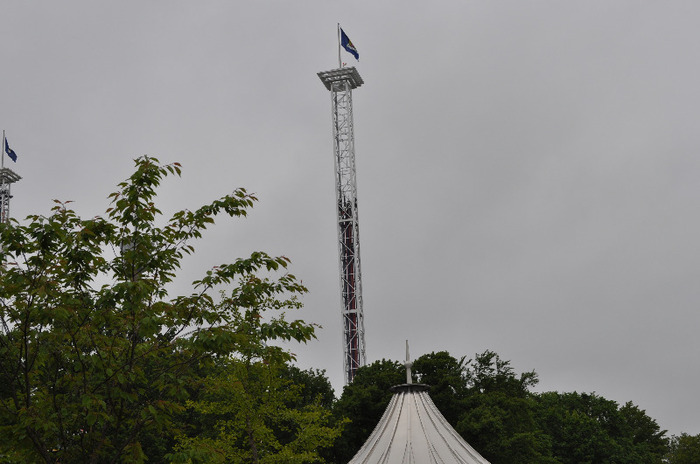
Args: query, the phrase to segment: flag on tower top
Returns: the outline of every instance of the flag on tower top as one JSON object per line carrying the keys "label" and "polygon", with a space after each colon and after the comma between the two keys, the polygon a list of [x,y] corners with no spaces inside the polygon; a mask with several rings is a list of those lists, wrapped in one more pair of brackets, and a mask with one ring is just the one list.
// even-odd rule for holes
{"label": "flag on tower top", "polygon": [[342,29],[340,29],[341,35],[341,45],[344,49],[355,57],[359,62],[359,53],[346,34]]}
{"label": "flag on tower top", "polygon": [[9,145],[6,138],[5,141],[5,151],[12,161],[15,162],[17,161],[17,155],[9,146]]}

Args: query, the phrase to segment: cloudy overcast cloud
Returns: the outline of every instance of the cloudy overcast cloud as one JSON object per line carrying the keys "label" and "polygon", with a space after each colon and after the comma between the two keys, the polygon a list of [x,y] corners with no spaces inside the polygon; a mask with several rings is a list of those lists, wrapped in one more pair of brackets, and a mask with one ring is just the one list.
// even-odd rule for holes
{"label": "cloudy overcast cloud", "polygon": [[20,160],[10,166],[24,178],[13,186],[12,216],[49,212],[52,198],[71,200],[82,215],[103,214],[108,193],[131,172],[134,158],[144,153],[183,164],[183,179],[167,181],[162,190],[165,211],[193,207],[243,186],[261,199],[248,220],[219,220],[186,264],[179,290],[210,266],[259,249],[291,257],[294,271],[310,289],[302,316],[323,326],[317,342],[295,349],[302,367],[325,368],[337,391],[343,386],[330,97],[315,73],[337,67],[336,22],[340,22],[361,54],[359,64],[346,52],[342,60],[356,66],[366,83],[353,93],[368,360],[403,359],[403,340],[410,339],[413,356],[445,349],[457,357],[493,349],[520,371],[536,369],[542,390],[594,392],[619,402],[633,401],[672,433],[700,433],[700,341],[700,151],[700,28],[700,3],[693,1],[411,1],[212,1],[162,1],[80,2],[4,2],[0,32],[0,123]]}

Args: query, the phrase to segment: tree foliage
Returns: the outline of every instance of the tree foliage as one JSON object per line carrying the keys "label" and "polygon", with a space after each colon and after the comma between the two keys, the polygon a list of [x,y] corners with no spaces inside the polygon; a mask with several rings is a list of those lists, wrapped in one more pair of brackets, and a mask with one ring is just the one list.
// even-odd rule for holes
{"label": "tree foliage", "polygon": [[669,448],[667,456],[667,464],[695,464],[700,462],[700,434],[696,435],[691,435],[684,433],[678,436],[674,436],[670,439]]}
{"label": "tree foliage", "polygon": [[468,392],[463,403],[455,428],[465,439],[493,464],[517,462],[522,463],[544,463],[555,462],[551,456],[549,437],[540,430],[534,416],[535,406],[530,389],[537,384],[538,379],[536,373],[532,371],[516,374],[509,361],[503,360],[493,351],[485,351],[466,363],[465,376]]}
{"label": "tree foliage", "polygon": [[430,386],[430,395],[432,400],[448,421],[452,424],[458,423],[460,411],[464,409],[463,404],[468,392],[467,373],[466,366],[467,362],[465,356],[457,360],[445,351],[423,355],[414,361],[412,371],[416,381]]}
{"label": "tree foliage", "polygon": [[[495,352],[485,351],[470,359],[453,357],[447,352],[430,353],[415,360],[413,366],[414,380],[431,385],[430,395],[436,406],[461,436],[493,464],[527,463],[598,464],[661,463],[666,449],[665,433],[651,417],[631,403],[620,406],[615,402],[593,395],[573,393],[536,393],[531,390],[538,383],[535,371],[516,373],[508,361],[501,359]],[[397,362],[383,361],[358,370],[359,383],[346,387],[335,411],[346,415],[352,422],[350,428],[337,443],[333,463],[344,463],[360,448],[377,423],[390,399],[389,385],[403,383],[403,367]],[[688,445],[691,441],[684,437],[682,445]],[[678,450],[682,447],[678,438]]]}
{"label": "tree foliage", "polygon": [[[167,290],[184,257],[194,251],[193,243],[218,215],[245,216],[257,199],[241,188],[194,211],[181,210],[165,221],[155,203],[156,189],[167,175],[180,175],[179,164],[161,165],[155,158],[143,157],[136,160],[136,170],[110,197],[112,203],[105,216],[82,220],[66,203],[57,202],[49,216],[30,215],[25,222],[0,225],[1,267],[0,288],[0,452],[20,462],[65,462],[78,463],[143,462],[155,435],[171,436],[192,384],[203,365],[245,349],[251,339],[239,329],[240,313],[287,310],[298,307],[297,296],[307,290],[286,270],[289,259],[255,252],[249,257],[216,266],[194,283],[191,294],[170,297]],[[308,340],[313,334],[313,327],[297,321],[258,326],[266,339]],[[211,290],[224,284],[232,288],[223,305],[216,302]]]}
{"label": "tree foliage", "polygon": [[661,430],[657,423],[644,412],[629,402],[621,407],[614,401],[606,399],[594,394],[548,392],[537,395],[538,409],[538,423],[552,438],[554,455],[564,464],[588,462],[593,463],[661,463],[666,449],[665,431]]}
{"label": "tree foliage", "polygon": [[[258,306],[251,306],[242,311],[233,312],[233,325],[238,328],[237,335],[241,338],[236,354],[219,360],[216,371],[201,382],[202,391],[197,400],[188,401],[188,407],[196,418],[178,434],[176,452],[168,456],[173,462],[194,463],[237,463],[272,464],[279,463],[300,464],[321,462],[320,451],[330,446],[340,433],[343,422],[333,423],[329,409],[323,406],[321,394],[314,397],[304,396],[304,385],[288,378],[291,372],[298,379],[311,383],[311,377],[288,365],[294,356],[279,347],[269,344],[273,339],[290,338],[300,341],[308,341],[313,335],[313,327],[300,321],[287,322],[283,314],[279,317],[265,318]],[[224,298],[221,307],[236,303]]]}
{"label": "tree foliage", "polygon": [[300,388],[300,395],[296,401],[290,404],[302,407],[317,402],[326,409],[331,409],[336,400],[333,388],[326,374],[325,370],[313,369],[302,370],[291,364],[287,363],[280,372],[280,376]]}
{"label": "tree foliage", "polygon": [[232,358],[222,368],[219,375],[207,378],[203,386],[204,391],[197,401],[188,402],[188,406],[198,417],[195,427],[187,427],[177,437],[176,452],[169,455],[172,462],[201,463],[281,463],[300,464],[322,462],[319,451],[330,446],[339,434],[342,424],[334,423],[331,418],[331,412],[317,402],[297,407],[301,394],[301,386],[282,378],[278,367],[262,361],[249,362]]}

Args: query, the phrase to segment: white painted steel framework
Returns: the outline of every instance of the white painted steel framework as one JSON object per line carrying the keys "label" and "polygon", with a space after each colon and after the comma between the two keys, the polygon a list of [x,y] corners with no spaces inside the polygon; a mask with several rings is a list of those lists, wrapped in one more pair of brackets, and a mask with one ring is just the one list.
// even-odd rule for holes
{"label": "white painted steel framework", "polygon": [[360,258],[360,248],[353,124],[352,90],[364,83],[355,67],[348,67],[317,73],[331,94],[333,126],[333,139],[336,175],[336,189],[341,295],[344,353],[344,372],[346,384],[352,382],[357,369],[365,364],[364,322]]}
{"label": "white painted steel framework", "polygon": [[11,191],[11,184],[21,179],[21,177],[9,168],[2,167],[0,170],[0,222],[8,222],[10,217],[10,199],[12,198]]}

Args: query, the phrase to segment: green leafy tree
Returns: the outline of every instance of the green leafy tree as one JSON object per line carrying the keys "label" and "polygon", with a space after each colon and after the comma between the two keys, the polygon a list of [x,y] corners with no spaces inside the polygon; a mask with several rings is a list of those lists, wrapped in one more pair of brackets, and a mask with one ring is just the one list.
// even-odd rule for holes
{"label": "green leafy tree", "polygon": [[458,423],[460,417],[464,412],[464,402],[468,393],[468,388],[466,374],[466,363],[465,358],[456,359],[446,351],[423,355],[414,361],[412,369],[416,381],[430,386],[430,397],[438,409],[453,427]]}
{"label": "green leafy tree", "polygon": [[487,350],[466,363],[465,377],[468,389],[458,423],[455,428],[465,439],[493,464],[524,463],[553,463],[550,440],[546,433],[540,430],[535,420],[535,403],[530,390],[538,381],[536,373],[532,371],[516,374],[509,361],[503,360],[494,352]]}
{"label": "green leafy tree", "polygon": [[281,378],[279,369],[263,361],[251,362],[231,358],[218,376],[208,378],[203,385],[204,393],[198,400],[189,403],[189,407],[199,418],[199,424],[210,424],[206,427],[185,428],[186,433],[179,435],[175,453],[168,456],[174,462],[199,463],[285,463],[298,464],[324,462],[320,455],[321,450],[331,446],[339,434],[343,423],[333,422],[330,411],[317,402],[300,407],[290,407],[287,402],[296,403],[301,396],[301,387]]}
{"label": "green leafy tree", "polygon": [[[431,385],[430,395],[437,407],[461,436],[493,464],[529,463],[536,464],[659,464],[667,451],[665,432],[641,409],[629,402],[620,407],[617,403],[595,395],[551,392],[538,394],[531,391],[539,379],[534,371],[517,374],[509,363],[494,352],[488,350],[469,360],[455,358],[445,352],[430,353],[415,360],[413,366],[414,380]],[[406,382],[403,366],[399,362],[383,361],[360,369],[354,382],[345,389],[335,408],[336,413],[353,421],[335,447],[332,462],[345,463],[357,452],[377,424],[391,397],[390,386]],[[696,437],[675,437],[669,460],[693,455]],[[678,460],[682,463],[700,461]]]}
{"label": "green leafy tree", "polygon": [[[300,321],[286,322],[283,314],[278,317],[266,317],[257,303],[235,313],[231,324],[237,328],[238,348],[236,355],[219,360],[216,373],[206,378],[201,385],[203,392],[197,400],[188,402],[188,407],[198,419],[190,427],[184,428],[177,438],[176,452],[168,456],[173,462],[196,463],[239,463],[270,464],[279,463],[300,464],[322,462],[319,451],[330,446],[339,435],[343,422],[333,423],[330,409],[323,406],[321,394],[312,399],[303,397],[304,385],[288,379],[291,371],[300,379],[302,372],[286,365],[293,360],[293,354],[269,343],[278,339],[308,341],[313,335],[313,326]],[[224,299],[221,306],[237,305],[235,301]]]}
{"label": "green leafy tree", "polygon": [[670,440],[669,447],[669,451],[667,455],[667,460],[668,464],[695,464],[700,463],[700,434],[696,435],[690,435],[683,433],[679,436],[673,436]]}
{"label": "green leafy tree", "polygon": [[292,383],[301,387],[301,393],[299,398],[289,406],[295,406],[302,407],[317,402],[325,408],[332,409],[336,399],[333,388],[324,370],[312,369],[302,370],[291,364],[287,363],[284,367],[280,375]]}
{"label": "green leafy tree", "polygon": [[[144,462],[149,451],[168,447],[154,437],[170,435],[200,369],[216,358],[224,358],[239,351],[246,340],[237,333],[236,318],[248,308],[283,310],[298,307],[297,295],[307,291],[292,275],[284,273],[289,259],[255,252],[250,257],[214,267],[195,283],[190,295],[170,297],[167,290],[185,255],[194,252],[191,242],[199,238],[217,215],[244,216],[257,198],[240,189],[194,211],[180,211],[165,221],[155,203],[156,189],[167,175],[180,174],[179,164],[161,165],[155,158],[143,157],[137,160],[134,174],[118,186],[105,217],[82,219],[64,203],[57,203],[49,217],[33,215],[23,223],[0,224],[0,378],[0,453],[22,462],[87,463]],[[217,305],[210,290],[225,284],[233,288],[225,305]],[[302,335],[271,334],[278,337],[309,338],[311,328],[299,326]]]}
{"label": "green leafy tree", "polygon": [[652,464],[661,463],[666,450],[665,431],[661,430],[656,422],[641,410],[629,402],[620,408],[615,401],[606,399],[594,394],[548,392],[537,395],[538,408],[537,415],[537,423],[551,436],[554,456],[563,464],[586,463],[596,464],[611,463],[643,463]]}
{"label": "green leafy tree", "polygon": [[632,458],[628,462],[645,463],[654,463],[663,462],[662,458],[668,449],[668,439],[666,436],[666,431],[661,429],[657,422],[652,418],[648,416],[644,410],[640,409],[629,400],[618,411],[621,423],[620,428],[620,435],[628,456]]}

